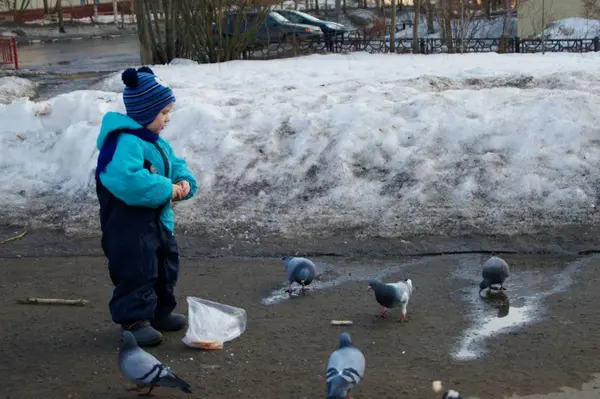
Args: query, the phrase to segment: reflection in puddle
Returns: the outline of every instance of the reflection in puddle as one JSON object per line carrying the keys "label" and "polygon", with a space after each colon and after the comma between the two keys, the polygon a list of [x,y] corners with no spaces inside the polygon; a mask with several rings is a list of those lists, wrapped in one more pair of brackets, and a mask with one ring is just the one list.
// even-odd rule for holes
{"label": "reflection in puddle", "polygon": [[[511,267],[511,275],[506,284],[507,291],[503,293],[489,293],[484,298],[477,295],[481,266],[485,258],[477,255],[460,257],[459,266],[455,273],[456,277],[471,280],[474,284],[463,289],[462,295],[469,305],[468,309],[471,313],[473,325],[464,332],[457,349],[451,355],[457,360],[471,360],[481,357],[486,353],[485,344],[486,339],[498,334],[509,332],[536,321],[540,318],[543,312],[543,300],[549,296],[565,290],[574,282],[574,275],[579,269],[600,256],[596,255],[572,262],[558,272],[552,268],[547,269],[523,270],[518,267]],[[507,259],[509,266],[516,262],[511,262]],[[481,293],[484,296],[487,290]]]}
{"label": "reflection in puddle", "polygon": [[[350,281],[365,281],[371,279],[382,279],[392,274],[396,273],[409,266],[427,263],[430,259],[423,257],[401,263],[388,263],[379,261],[370,261],[369,265],[363,262],[356,264],[343,263],[329,263],[319,262],[312,259],[317,267],[317,277],[309,287],[308,296],[311,291],[331,288]],[[273,305],[289,298],[289,294],[283,291],[288,287],[287,282],[282,282],[279,288],[274,289],[269,295],[261,300],[262,305]],[[297,292],[292,293],[292,297],[298,297],[298,285],[294,284],[292,288]],[[283,277],[285,275],[283,266],[281,267]],[[337,266],[343,266],[343,268]]]}

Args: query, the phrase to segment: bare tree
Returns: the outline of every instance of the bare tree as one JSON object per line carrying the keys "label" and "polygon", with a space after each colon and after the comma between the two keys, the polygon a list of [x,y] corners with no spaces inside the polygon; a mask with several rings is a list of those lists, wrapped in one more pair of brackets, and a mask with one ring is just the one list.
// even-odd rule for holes
{"label": "bare tree", "polygon": [[600,19],[600,0],[581,0],[583,6],[584,12],[584,17],[590,19]]}
{"label": "bare tree", "polygon": [[29,8],[30,4],[31,4],[31,0],[2,0],[0,3],[3,7],[4,9],[16,12],[22,12]]}
{"label": "bare tree", "polygon": [[420,17],[421,11],[421,0],[416,0],[414,3],[414,10],[413,33],[413,40],[412,45],[413,53],[420,53],[419,38]]}
{"label": "bare tree", "polygon": [[55,9],[58,16],[58,24],[59,32],[62,33],[66,33],[66,31],[64,25],[63,13],[62,6],[62,2],[61,0],[57,0],[55,5]]}
{"label": "bare tree", "polygon": [[484,13],[485,18],[488,20],[492,19],[491,18],[491,3],[496,0],[482,0],[482,6]]}
{"label": "bare tree", "polygon": [[[136,12],[141,50],[141,59],[143,64],[167,63],[176,58],[189,58],[201,63],[209,63],[239,59],[253,41],[260,27],[264,23],[276,0],[136,0]],[[247,11],[253,11],[253,18],[246,18]]]}
{"label": "bare tree", "polygon": [[452,0],[438,0],[438,6],[436,12],[436,18],[440,27],[440,36],[445,46],[450,50],[453,48],[453,42],[452,21],[454,17],[454,9]]}
{"label": "bare tree", "polygon": [[434,21],[435,5],[434,0],[426,0],[427,22],[427,30],[428,34],[432,34],[435,33]]}

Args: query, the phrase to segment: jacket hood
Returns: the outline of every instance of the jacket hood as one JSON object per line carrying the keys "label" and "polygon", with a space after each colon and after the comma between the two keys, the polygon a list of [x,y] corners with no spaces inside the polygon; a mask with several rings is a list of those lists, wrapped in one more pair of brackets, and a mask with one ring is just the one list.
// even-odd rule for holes
{"label": "jacket hood", "polygon": [[123,129],[139,129],[143,127],[137,122],[126,115],[121,113],[115,112],[108,112],[103,116],[100,132],[97,138],[97,146],[98,150],[101,150],[104,143],[109,134],[116,130]]}

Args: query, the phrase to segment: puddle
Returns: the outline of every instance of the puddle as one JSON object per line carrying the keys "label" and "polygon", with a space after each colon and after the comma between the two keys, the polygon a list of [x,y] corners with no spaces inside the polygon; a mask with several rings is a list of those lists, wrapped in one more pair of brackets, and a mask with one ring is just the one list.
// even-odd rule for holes
{"label": "puddle", "polygon": [[473,360],[484,356],[487,352],[485,345],[487,339],[497,335],[517,330],[528,324],[538,321],[544,316],[544,299],[552,295],[565,290],[574,282],[574,275],[583,267],[592,261],[597,260],[600,256],[596,255],[580,259],[569,263],[564,267],[556,267],[519,269],[519,263],[518,258],[505,258],[511,267],[511,274],[505,285],[508,290],[503,293],[492,293],[487,295],[482,291],[482,297],[478,297],[481,265],[487,256],[471,255],[458,257],[459,266],[454,273],[455,277],[469,280],[474,284],[459,291],[467,303],[473,325],[464,331],[457,347],[450,355],[457,360]]}
{"label": "puddle", "polygon": [[[359,263],[343,261],[331,263],[317,261],[312,259],[317,268],[317,276],[309,288],[307,295],[312,291],[331,288],[350,281],[366,281],[370,279],[383,279],[389,275],[396,273],[402,270],[406,267],[430,262],[430,258],[423,257],[400,263],[394,263],[371,260],[368,264],[363,261]],[[274,305],[290,298],[289,294],[284,291],[288,288],[288,283],[284,281],[266,297],[261,299],[262,305]],[[299,284],[295,284],[291,287],[295,290],[291,297],[296,297],[300,295],[298,292],[299,288]],[[284,275],[284,268],[282,262],[282,275]]]}

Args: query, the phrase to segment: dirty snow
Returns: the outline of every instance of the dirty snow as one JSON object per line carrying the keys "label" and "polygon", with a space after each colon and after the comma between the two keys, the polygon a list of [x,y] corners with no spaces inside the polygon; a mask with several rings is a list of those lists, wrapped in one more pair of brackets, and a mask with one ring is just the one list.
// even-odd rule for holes
{"label": "dirty snow", "polygon": [[[600,79],[598,54],[499,55],[495,54],[404,56],[359,54],[315,56],[273,61],[236,61],[223,64],[155,66],[155,72],[174,89],[178,101],[164,135],[197,175],[200,189],[195,198],[176,207],[178,226],[187,230],[219,235],[246,235],[276,233],[288,236],[349,231],[365,236],[406,236],[412,234],[445,234],[519,232],[534,228],[597,221],[596,202],[600,190],[599,139]],[[22,98],[0,108],[0,219],[8,223],[63,227],[72,232],[97,233],[98,223],[93,174],[97,156],[95,141],[105,111],[123,111],[120,76],[116,74],[92,90],[71,92],[37,104]]]}

